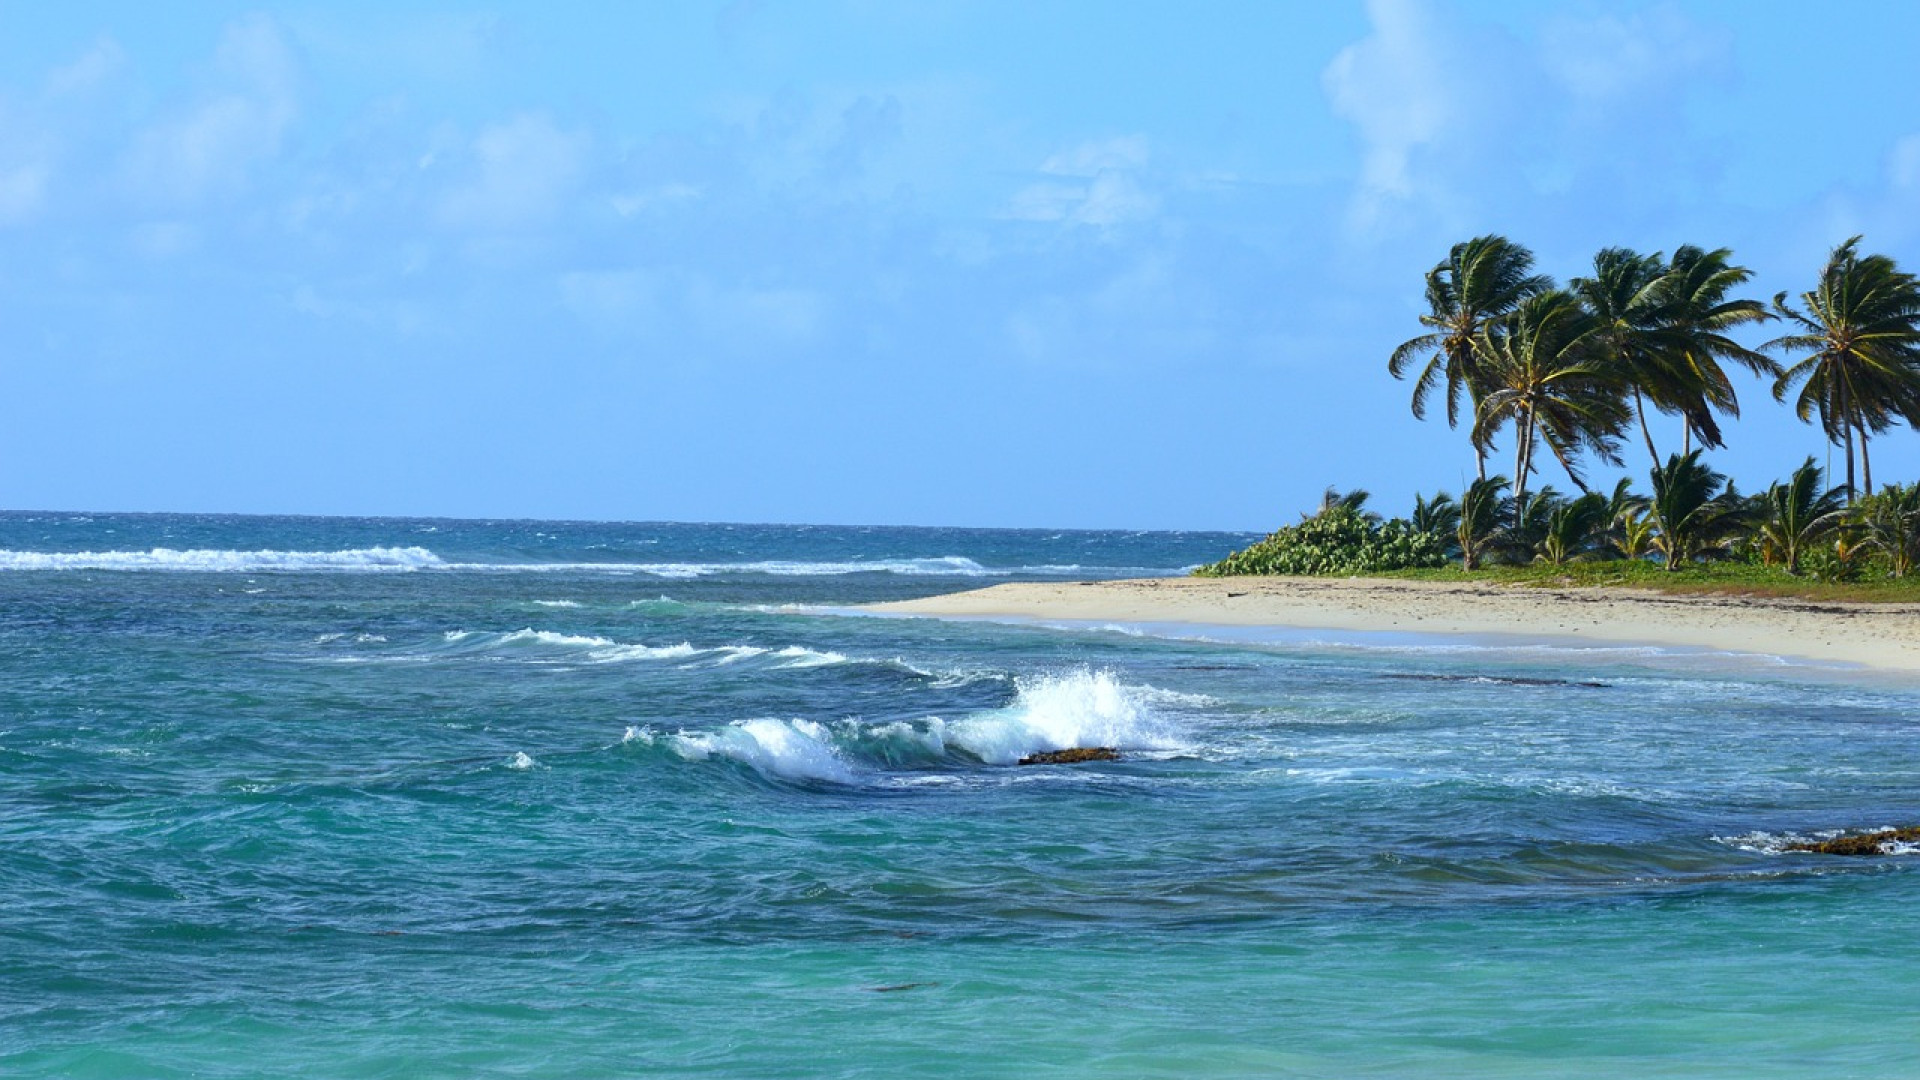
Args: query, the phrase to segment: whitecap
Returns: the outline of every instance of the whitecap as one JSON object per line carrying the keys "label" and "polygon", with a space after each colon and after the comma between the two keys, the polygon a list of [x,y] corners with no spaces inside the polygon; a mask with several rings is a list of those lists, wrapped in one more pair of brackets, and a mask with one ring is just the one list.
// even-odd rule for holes
{"label": "whitecap", "polygon": [[1017,697],[1004,708],[967,717],[947,726],[948,740],[990,764],[1012,764],[1031,754],[1084,747],[1110,747],[1123,750],[1180,750],[1188,747],[1154,706],[1155,688],[1122,684],[1112,672],[1084,670],[1016,681]]}
{"label": "whitecap", "polygon": [[538,764],[533,758],[524,752],[517,751],[507,763],[508,768],[516,770],[528,770],[533,768]]}
{"label": "whitecap", "polygon": [[832,745],[826,729],[812,721],[762,718],[738,722],[714,732],[683,732],[672,737],[672,747],[687,760],[705,760],[717,755],[744,763],[762,773],[790,779],[820,780],[851,785],[856,780],[853,770]]}
{"label": "whitecap", "polygon": [[849,659],[846,655],[837,652],[816,650],[796,645],[777,650],[773,655],[788,662],[776,665],[781,668],[791,669],[810,668],[848,663]]}
{"label": "whitecap", "polygon": [[557,646],[586,647],[601,648],[615,646],[614,642],[606,638],[563,634],[549,631],[528,628],[506,634],[500,638],[499,644],[511,644],[534,643]]}
{"label": "whitecap", "polygon": [[422,547],[373,547],[332,551],[227,550],[154,548],[148,551],[61,552],[35,552],[0,550],[0,570],[113,570],[136,571],[231,572],[298,571],[399,572],[441,568],[447,565],[434,553]]}

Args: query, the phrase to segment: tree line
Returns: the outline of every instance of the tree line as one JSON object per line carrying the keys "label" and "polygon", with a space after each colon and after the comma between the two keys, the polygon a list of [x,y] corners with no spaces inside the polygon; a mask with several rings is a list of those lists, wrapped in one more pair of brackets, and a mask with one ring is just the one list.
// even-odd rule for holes
{"label": "tree line", "polygon": [[[1488,235],[1457,244],[1426,276],[1426,332],[1401,344],[1388,359],[1389,372],[1402,379],[1417,365],[1411,409],[1424,419],[1431,394],[1444,388],[1447,422],[1459,425],[1463,397],[1480,479],[1494,438],[1507,426],[1514,429],[1516,495],[1523,499],[1542,444],[1552,453],[1577,488],[1587,490],[1575,460],[1584,454],[1618,466],[1622,441],[1637,427],[1654,468],[1663,466],[1647,418],[1648,409],[1681,418],[1685,449],[1725,445],[1717,417],[1740,415],[1726,363],[1772,379],[1775,400],[1792,402],[1801,421],[1817,419],[1827,439],[1845,451],[1847,499],[1872,490],[1869,442],[1898,422],[1920,426],[1920,282],[1886,255],[1860,253],[1858,235],[1833,250],[1815,286],[1792,304],[1784,291],[1769,304],[1733,294],[1753,276],[1726,250],[1682,246],[1671,257],[1606,247],[1595,256],[1591,276],[1573,278],[1564,289],[1535,270],[1532,252],[1502,236]],[[1790,329],[1753,350],[1728,335],[1742,325],[1778,319]]]}
{"label": "tree line", "polygon": [[[1465,421],[1477,477],[1460,496],[1417,497],[1412,517],[1385,522],[1364,510],[1365,493],[1330,494],[1317,513],[1201,573],[1352,573],[1435,565],[1457,557],[1468,571],[1492,561],[1564,563],[1608,558],[1661,561],[1670,570],[1704,559],[1739,556],[1798,575],[1811,554],[1825,576],[1855,576],[1873,559],[1895,578],[1909,573],[1920,550],[1920,484],[1873,487],[1870,441],[1900,423],[1920,429],[1920,281],[1883,254],[1862,254],[1858,235],[1833,249],[1814,288],[1792,300],[1782,291],[1768,303],[1738,294],[1753,276],[1728,250],[1681,246],[1670,256],[1614,247],[1596,253],[1591,273],[1560,285],[1536,271],[1532,252],[1504,237],[1489,234],[1456,245],[1427,275],[1424,332],[1394,349],[1387,368],[1396,378],[1413,378],[1412,412],[1423,420],[1440,394],[1450,427]],[[1703,452],[1726,445],[1720,419],[1740,415],[1729,365],[1772,380],[1771,393],[1844,453],[1845,481],[1831,487],[1811,457],[1790,478],[1748,497],[1702,460]],[[1590,490],[1582,468],[1590,459],[1621,467],[1627,443],[1637,434],[1650,462],[1651,496],[1637,496],[1623,479],[1610,495]],[[1662,459],[1648,414],[1679,418],[1682,446]],[[1580,494],[1529,488],[1543,464],[1544,449]],[[1750,349],[1730,335],[1744,325],[1779,322],[1786,332]],[[1511,432],[1514,479],[1486,471],[1495,440]]]}

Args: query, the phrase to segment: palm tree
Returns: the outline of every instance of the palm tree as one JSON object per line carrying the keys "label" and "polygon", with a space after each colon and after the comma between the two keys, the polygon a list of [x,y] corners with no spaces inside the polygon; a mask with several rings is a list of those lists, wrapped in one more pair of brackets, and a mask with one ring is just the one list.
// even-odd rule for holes
{"label": "palm tree", "polygon": [[1607,501],[1606,525],[1602,537],[1620,557],[1630,560],[1642,560],[1652,549],[1652,541],[1657,527],[1651,515],[1648,499],[1632,492],[1630,479],[1622,477]]}
{"label": "palm tree", "polygon": [[[1775,297],[1774,310],[1799,330],[1768,342],[1763,348],[1803,355],[1775,379],[1773,395],[1783,402],[1792,387],[1801,386],[1795,402],[1796,415],[1805,422],[1817,415],[1830,442],[1845,446],[1848,501],[1860,490],[1872,492],[1868,437],[1887,428],[1898,418],[1920,427],[1920,281],[1898,269],[1891,257],[1858,253],[1859,235],[1834,249],[1814,290],[1801,294],[1805,312],[1788,305],[1784,292]],[[1857,435],[1863,487],[1855,484],[1854,449]]]}
{"label": "palm tree", "polygon": [[1451,556],[1457,553],[1457,534],[1461,516],[1461,509],[1450,494],[1442,491],[1429,500],[1416,493],[1414,510],[1409,523],[1415,532],[1430,534],[1441,540],[1444,555]]}
{"label": "palm tree", "polygon": [[1515,425],[1515,500],[1524,508],[1528,475],[1535,469],[1534,450],[1543,441],[1581,492],[1588,490],[1571,457],[1588,450],[1606,462],[1618,463],[1616,445],[1628,419],[1624,404],[1616,393],[1596,333],[1600,325],[1568,292],[1552,290],[1528,297],[1509,317],[1483,330],[1477,341],[1484,387],[1475,424],[1475,441],[1488,442],[1496,429],[1510,419]]}
{"label": "palm tree", "polygon": [[[1457,426],[1462,391],[1476,408],[1481,397],[1479,363],[1474,344],[1488,324],[1515,310],[1528,297],[1552,287],[1551,278],[1532,273],[1534,257],[1529,250],[1498,235],[1485,235],[1453,246],[1447,258],[1426,274],[1426,297],[1430,312],[1419,317],[1428,332],[1407,341],[1394,350],[1387,365],[1394,378],[1403,378],[1415,361],[1426,358],[1415,383],[1411,408],[1416,418],[1425,419],[1429,395],[1444,383],[1448,426]],[[1476,439],[1477,476],[1484,480],[1487,445]]]}
{"label": "palm tree", "polygon": [[1536,549],[1538,557],[1556,566],[1562,566],[1571,561],[1595,553],[1604,541],[1606,529],[1610,522],[1612,506],[1608,497],[1597,492],[1589,492],[1571,500],[1564,501],[1551,512],[1545,526],[1544,535]]}
{"label": "palm tree", "polygon": [[1513,524],[1507,529],[1502,545],[1510,562],[1521,563],[1535,560],[1548,534],[1549,524],[1554,514],[1568,503],[1566,499],[1549,484],[1516,506]]}
{"label": "palm tree", "polygon": [[1649,452],[1657,467],[1658,459],[1646,420],[1644,400],[1658,379],[1662,366],[1657,340],[1662,303],[1656,287],[1665,273],[1660,254],[1642,255],[1625,248],[1605,248],[1595,254],[1593,278],[1573,278],[1568,286],[1596,321],[1596,339],[1606,349],[1617,377],[1632,390],[1635,410]]}
{"label": "palm tree", "polygon": [[1841,528],[1845,507],[1844,490],[1824,489],[1824,473],[1810,455],[1785,483],[1773,483],[1762,499],[1762,517],[1757,537],[1767,561],[1780,560],[1789,574],[1799,575],[1801,556],[1812,546]]}
{"label": "palm tree", "polygon": [[1769,358],[1732,340],[1725,332],[1739,326],[1773,318],[1759,300],[1728,297],[1729,292],[1751,280],[1751,270],[1730,264],[1731,251],[1724,248],[1708,251],[1685,244],[1676,250],[1658,287],[1665,312],[1661,345],[1667,354],[1667,384],[1682,392],[1677,396],[1654,395],[1656,406],[1680,412],[1685,418],[1686,450],[1697,436],[1705,449],[1725,446],[1714,414],[1715,410],[1739,418],[1737,395],[1719,360],[1731,360],[1755,374],[1780,375],[1780,367]]}
{"label": "palm tree", "polygon": [[1714,550],[1737,532],[1743,516],[1738,505],[1724,497],[1725,476],[1700,463],[1700,449],[1670,456],[1666,465],[1651,472],[1653,492],[1649,510],[1659,529],[1651,545],[1665,556],[1666,570],[1677,571],[1681,565]]}
{"label": "palm tree", "polygon": [[1864,498],[1855,510],[1865,546],[1883,552],[1888,558],[1890,575],[1899,578],[1911,572],[1920,560],[1920,483],[1906,485],[1888,485],[1880,492]]}
{"label": "palm tree", "polygon": [[1364,510],[1371,493],[1363,488],[1344,493],[1329,485],[1323,492],[1321,503],[1314,514],[1301,514],[1302,521],[1343,511],[1350,512],[1361,519],[1370,523],[1376,523],[1381,519],[1379,514]]}
{"label": "palm tree", "polygon": [[1497,476],[1476,480],[1469,484],[1460,501],[1456,535],[1462,560],[1462,570],[1475,571],[1483,557],[1498,546],[1502,525],[1513,512],[1513,500],[1504,494],[1510,485],[1505,477]]}
{"label": "palm tree", "polygon": [[1668,263],[1660,254],[1642,255],[1625,248],[1606,248],[1596,254],[1592,278],[1574,278],[1569,287],[1600,323],[1597,335],[1606,348],[1616,377],[1630,393],[1645,445],[1656,469],[1660,463],[1646,415],[1647,401],[1661,412],[1684,416],[1687,446],[1697,434],[1704,447],[1723,446],[1714,410],[1738,416],[1737,396],[1719,360],[1728,358],[1754,371],[1778,374],[1771,360],[1734,342],[1725,332],[1737,325],[1770,317],[1758,300],[1728,298],[1728,294],[1751,277],[1749,269],[1731,265],[1729,249],[1709,251],[1685,244]]}

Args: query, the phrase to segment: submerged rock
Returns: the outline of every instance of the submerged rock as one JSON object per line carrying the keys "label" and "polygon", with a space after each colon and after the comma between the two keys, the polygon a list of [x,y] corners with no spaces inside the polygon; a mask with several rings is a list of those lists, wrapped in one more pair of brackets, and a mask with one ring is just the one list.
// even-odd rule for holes
{"label": "submerged rock", "polygon": [[1109,747],[1091,747],[1042,752],[1026,756],[1019,760],[1018,765],[1071,764],[1092,761],[1108,761],[1119,760],[1120,756],[1116,749]]}
{"label": "submerged rock", "polygon": [[1887,844],[1920,844],[1920,826],[1911,826],[1870,833],[1842,836],[1820,841],[1795,842],[1787,845],[1787,850],[1839,855],[1866,856],[1884,854]]}

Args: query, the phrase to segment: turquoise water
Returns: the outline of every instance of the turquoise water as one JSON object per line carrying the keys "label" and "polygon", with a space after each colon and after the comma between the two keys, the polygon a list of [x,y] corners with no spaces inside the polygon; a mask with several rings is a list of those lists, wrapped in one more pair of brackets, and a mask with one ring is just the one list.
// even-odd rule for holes
{"label": "turquoise water", "polygon": [[[1758,657],[1238,634],[874,618],[846,606],[1007,580],[1177,573],[1246,539],[1220,535],[13,514],[0,528],[0,1075],[80,1077],[422,1076],[1472,1076],[1920,1076],[1919,862],[1906,854],[1850,861],[1781,851],[1792,836],[1920,822],[1920,685]],[[1120,745],[1124,761],[1068,767],[1013,765],[1025,753],[1074,744]]]}

